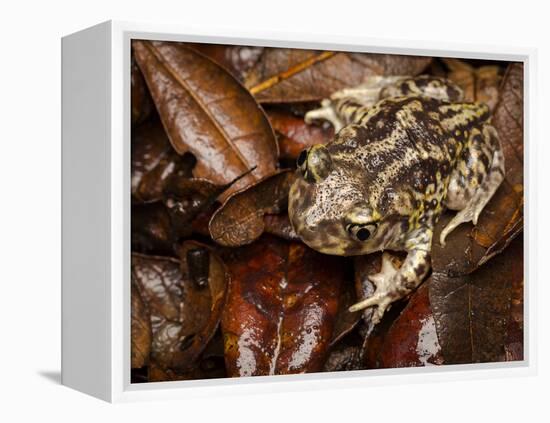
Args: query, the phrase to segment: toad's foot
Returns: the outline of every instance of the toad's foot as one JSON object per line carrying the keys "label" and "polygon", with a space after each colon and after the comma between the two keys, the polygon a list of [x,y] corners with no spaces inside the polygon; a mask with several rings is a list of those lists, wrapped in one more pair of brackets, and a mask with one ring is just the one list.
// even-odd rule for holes
{"label": "toad's foot", "polygon": [[386,77],[378,76],[372,76],[364,83],[358,86],[351,88],[345,88],[336,92],[331,95],[330,99],[324,99],[321,103],[321,107],[307,112],[305,116],[305,122],[309,124],[316,120],[326,120],[332,124],[337,133],[346,125],[354,122],[355,118],[362,115],[357,110],[373,106],[380,98],[380,93],[384,88],[405,78],[402,76],[390,76]]}
{"label": "toad's foot", "polygon": [[472,222],[476,226],[479,215],[484,208],[484,204],[477,203],[471,203],[464,209],[459,211],[453,218],[446,226],[443,230],[440,235],[440,242],[441,246],[445,247],[445,240],[448,235],[456,228],[463,223]]}
{"label": "toad's foot", "polygon": [[383,253],[381,271],[376,274],[367,276],[376,285],[376,289],[373,295],[353,305],[349,309],[350,312],[355,312],[373,306],[378,306],[374,312],[372,318],[374,324],[379,323],[383,315],[393,301],[403,297],[403,287],[397,281],[396,275],[400,270],[394,266],[390,253]]}
{"label": "toad's foot", "polygon": [[321,107],[317,109],[312,110],[306,113],[304,119],[307,124],[311,124],[314,120],[325,120],[329,122],[333,125],[335,132],[338,132],[344,125],[344,123],[337,114],[333,106],[332,102],[328,99],[324,99],[321,103]]}

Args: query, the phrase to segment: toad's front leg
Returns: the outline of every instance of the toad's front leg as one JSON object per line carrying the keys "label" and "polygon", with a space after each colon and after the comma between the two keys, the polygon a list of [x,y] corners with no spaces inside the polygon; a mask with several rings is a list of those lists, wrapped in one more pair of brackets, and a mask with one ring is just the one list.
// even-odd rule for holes
{"label": "toad's front leg", "polygon": [[373,295],[351,306],[349,310],[352,312],[364,309],[368,307],[377,306],[377,308],[373,315],[372,319],[375,324],[379,322],[388,307],[391,303],[404,297],[416,289],[427,274],[430,268],[430,262],[431,230],[426,230],[430,232],[425,234],[422,238],[429,238],[429,242],[421,242],[415,245],[412,240],[407,243],[415,247],[409,250],[405,260],[399,269],[396,268],[389,253],[385,252],[382,257],[382,264],[381,271],[374,275],[370,275],[369,279],[376,285],[376,289]]}

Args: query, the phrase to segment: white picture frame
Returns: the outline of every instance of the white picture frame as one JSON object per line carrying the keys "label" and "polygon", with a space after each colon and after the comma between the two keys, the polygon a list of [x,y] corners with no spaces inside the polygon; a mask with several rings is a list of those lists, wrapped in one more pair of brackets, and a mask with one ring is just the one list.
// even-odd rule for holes
{"label": "white picture frame", "polygon": [[[62,384],[110,402],[163,399],[210,395],[308,390],[328,388],[430,382],[454,379],[465,380],[494,377],[515,377],[536,374],[536,296],[537,280],[534,249],[536,233],[529,229],[536,226],[536,142],[533,138],[533,109],[535,94],[536,51],[532,49],[478,45],[462,45],[428,41],[421,43],[399,40],[279,33],[239,32],[215,29],[109,21],[62,38],[62,346]],[[436,366],[424,368],[408,368],[245,378],[130,384],[130,41],[136,39],[200,42],[335,50],[517,61],[524,62],[525,136],[525,257],[524,360],[520,362]]]}

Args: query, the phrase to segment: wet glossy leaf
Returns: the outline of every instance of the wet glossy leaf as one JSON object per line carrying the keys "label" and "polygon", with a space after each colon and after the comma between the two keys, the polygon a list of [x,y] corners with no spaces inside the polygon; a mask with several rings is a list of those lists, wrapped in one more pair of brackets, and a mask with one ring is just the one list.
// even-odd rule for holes
{"label": "wet glossy leaf", "polygon": [[[151,357],[159,367],[179,372],[189,371],[195,367],[198,358],[215,332],[219,322],[226,291],[226,276],[225,267],[218,257],[200,244],[191,241],[183,244],[180,251],[181,261],[172,258],[132,254],[132,279],[138,288],[146,306],[150,312],[152,331],[152,346]],[[188,262],[187,252],[202,248],[209,254],[208,283],[206,287],[200,286],[190,275],[192,270]]]}
{"label": "wet glossy leaf", "polygon": [[232,259],[226,259],[231,275],[231,286],[222,320],[226,366],[229,376],[244,376],[312,372],[321,370],[332,335],[338,304],[339,293],[344,271],[338,258],[319,254],[300,243],[290,243],[270,237],[264,237],[254,244],[236,250]]}
{"label": "wet glossy leaf", "polygon": [[131,368],[140,368],[146,366],[149,362],[151,347],[151,338],[152,338],[150,317],[139,292],[136,286],[132,283],[131,294]]}
{"label": "wet glossy leaf", "polygon": [[292,227],[289,219],[288,214],[268,214],[264,216],[264,231],[270,234],[275,235],[281,238],[292,241],[299,241],[301,240]]}
{"label": "wet glossy leaf", "polygon": [[[226,190],[240,179],[246,177],[246,173],[234,181],[224,185],[217,185],[205,179],[197,178],[187,178],[179,176],[174,176],[167,181],[163,190],[164,203],[170,216],[175,238],[188,237],[192,232],[198,229],[200,233],[209,235],[208,228],[208,220],[203,226],[203,222],[194,222],[200,217],[211,216],[214,211],[217,207],[216,199]],[[205,230],[201,229],[206,225]]]}
{"label": "wet glossy leaf", "polygon": [[[356,303],[358,301],[355,289],[355,285],[353,280],[345,280],[340,293],[338,313],[336,317],[331,343],[331,347],[337,344],[343,338],[356,328],[361,319],[361,312],[349,312],[349,307]],[[350,268],[353,266],[351,260],[341,259],[341,266]]]}
{"label": "wet glossy leaf", "polygon": [[179,154],[190,152],[196,157],[197,163],[193,171],[196,177],[208,179],[218,185],[226,184],[255,167],[255,170],[230,188],[224,197],[275,171],[278,149],[273,132],[265,115],[252,96],[224,69],[204,56],[182,44],[165,42],[134,41],[133,45],[137,62],[141,69],[172,145]]}
{"label": "wet glossy leaf", "polygon": [[224,191],[227,186],[222,186],[216,185],[206,179],[194,178],[172,178],[167,184],[163,191],[164,203],[169,214],[173,232],[176,237],[186,237],[190,236],[194,229],[193,222],[202,214],[206,213],[213,208],[217,197]]}
{"label": "wet glossy leaf", "polygon": [[209,225],[210,233],[214,241],[225,246],[239,246],[248,244],[259,238],[264,230],[264,215],[282,212],[287,204],[288,193],[294,177],[294,170],[283,170],[262,180],[246,189],[232,195],[214,214]]}
{"label": "wet glossy leaf", "polygon": [[175,153],[171,146],[159,120],[155,118],[137,127],[132,130],[131,167],[131,181],[132,197],[135,202],[148,202],[160,200],[166,183],[173,177],[181,177],[186,178],[190,177],[194,163],[194,157],[187,155],[182,157]]}
{"label": "wet glossy leaf", "polygon": [[430,62],[432,58],[422,57],[361,53],[350,53],[292,49],[266,48],[257,64],[253,68],[247,77],[245,84],[260,102],[279,103],[316,101],[327,98],[334,92],[343,88],[350,87],[363,83],[368,76],[379,75],[415,75],[421,72]]}
{"label": "wet glossy leaf", "polygon": [[507,248],[488,263],[480,267],[473,273],[453,277],[447,273],[434,269],[429,287],[430,300],[445,363],[468,363],[504,361],[504,348],[510,316],[512,285],[517,278],[522,276],[522,268],[523,258],[522,249]]}
{"label": "wet glossy leaf", "polygon": [[364,368],[361,355],[361,346],[341,344],[331,350],[324,365],[323,370],[325,372],[347,371],[354,370],[359,370]]}
{"label": "wet glossy leaf", "polygon": [[435,322],[429,302],[428,288],[429,280],[416,290],[399,316],[392,324],[384,338],[379,355],[380,368],[413,367],[443,364],[443,359],[441,353],[441,347],[438,340]]}
{"label": "wet glossy leaf", "polygon": [[136,252],[162,254],[171,254],[173,244],[176,240],[174,236],[175,234],[172,227],[170,216],[165,206],[160,202],[140,204],[133,204],[131,211],[131,239],[132,251]]}
{"label": "wet glossy leaf", "polygon": [[464,92],[464,100],[470,102],[479,102],[487,104],[493,111],[499,99],[499,88],[502,77],[500,67],[494,65],[482,66],[477,68],[466,62],[458,59],[444,58],[444,62],[450,70],[447,77],[461,87]]}
{"label": "wet glossy leaf", "polygon": [[223,351],[223,343],[220,331],[218,330],[199,358],[195,367],[185,372],[177,371],[162,367],[153,360],[148,367],[147,378],[147,382],[153,382],[189,380],[221,378],[227,377],[224,360]]}
{"label": "wet glossy leaf", "polygon": [[269,110],[268,116],[272,126],[276,132],[279,145],[280,155],[281,159],[288,159],[295,160],[302,150],[316,144],[326,144],[331,140],[334,134],[334,128],[330,125],[319,126],[306,124],[303,118],[281,110]]}
{"label": "wet glossy leaf", "polygon": [[141,72],[138,67],[133,54],[132,53],[131,64],[131,118],[132,126],[137,125],[145,121],[154,111],[154,106]]}

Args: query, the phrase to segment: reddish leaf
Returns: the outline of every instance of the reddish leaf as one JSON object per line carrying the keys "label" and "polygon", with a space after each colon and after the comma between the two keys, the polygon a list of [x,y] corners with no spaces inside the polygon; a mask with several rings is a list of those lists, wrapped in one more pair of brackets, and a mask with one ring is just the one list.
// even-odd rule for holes
{"label": "reddish leaf", "polygon": [[332,335],[338,304],[339,291],[343,276],[341,262],[335,257],[321,255],[301,244],[284,242],[275,238],[263,238],[257,242],[236,251],[233,258],[227,260],[231,275],[231,285],[222,319],[226,367],[230,376],[245,376],[313,372],[321,370]]}
{"label": "reddish leaf", "polygon": [[245,189],[232,195],[213,215],[209,225],[210,233],[214,241],[225,246],[239,246],[248,244],[259,238],[264,230],[264,213],[280,213],[287,204],[288,193],[294,177],[294,172],[290,170],[282,170]]}
{"label": "reddish leaf", "polygon": [[278,150],[273,132],[265,115],[252,96],[224,69],[204,56],[182,44],[165,42],[134,41],[133,45],[137,61],[142,71],[171,143],[179,155],[189,151],[196,157],[197,163],[193,171],[196,177],[205,178],[218,185],[224,185],[250,170],[255,170],[230,188],[224,197],[275,171]]}
{"label": "reddish leaf", "polygon": [[248,75],[245,84],[260,102],[271,103],[280,103],[317,101],[328,97],[334,92],[343,88],[355,86],[364,82],[369,76],[378,75],[415,75],[420,73],[430,62],[432,58],[408,56],[377,54],[334,52],[308,50],[273,48],[266,48],[258,62]]}
{"label": "reddish leaf", "polygon": [[435,323],[429,301],[428,288],[429,280],[420,286],[412,296],[407,305],[398,317],[393,323],[385,337],[379,353],[380,368],[413,367],[443,364],[441,349],[437,335]]}
{"label": "reddish leaf", "polygon": [[280,155],[281,159],[290,159],[295,160],[302,150],[316,144],[326,144],[331,140],[334,134],[334,128],[330,125],[319,126],[306,124],[303,118],[295,116],[293,114],[279,110],[271,110],[267,112],[270,121],[277,135],[279,145]]}

